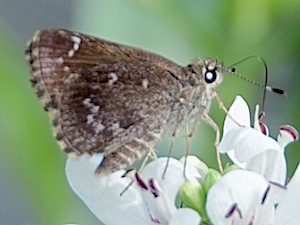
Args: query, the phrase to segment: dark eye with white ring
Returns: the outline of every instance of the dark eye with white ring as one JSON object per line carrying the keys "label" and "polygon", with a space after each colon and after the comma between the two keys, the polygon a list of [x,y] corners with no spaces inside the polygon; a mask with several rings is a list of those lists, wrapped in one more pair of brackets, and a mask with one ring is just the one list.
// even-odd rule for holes
{"label": "dark eye with white ring", "polygon": [[205,74],[205,79],[206,83],[213,83],[217,78],[216,68],[212,69],[214,70],[208,70],[208,68]]}

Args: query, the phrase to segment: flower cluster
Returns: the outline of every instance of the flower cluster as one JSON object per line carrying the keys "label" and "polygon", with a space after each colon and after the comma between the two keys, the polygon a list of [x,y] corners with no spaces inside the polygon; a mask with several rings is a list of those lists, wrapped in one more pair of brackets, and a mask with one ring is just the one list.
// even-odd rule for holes
{"label": "flower cluster", "polygon": [[[259,119],[257,106],[255,114],[254,129],[250,125],[250,114],[246,102],[238,96],[231,107],[225,120],[222,139],[219,146],[219,151],[229,156],[234,164],[225,168],[224,176],[214,169],[210,169],[195,156],[188,156],[185,170],[182,160],[162,157],[152,161],[145,166],[141,172],[121,170],[104,177],[99,177],[93,173],[102,159],[102,155],[89,156],[85,155],[77,159],[68,159],[66,165],[66,172],[69,183],[74,191],[97,217],[105,224],[139,224],[144,225],[167,224],[173,225],[186,224],[192,225],[205,224],[224,225],[228,224],[263,225],[268,224],[285,225],[300,224],[300,207],[298,207],[300,200],[300,167],[297,168],[291,180],[287,183],[286,171],[287,165],[284,153],[285,147],[290,143],[298,139],[298,133],[292,126],[281,126],[277,141],[268,136],[268,129]],[[169,160],[167,172],[163,175],[167,160]]]}

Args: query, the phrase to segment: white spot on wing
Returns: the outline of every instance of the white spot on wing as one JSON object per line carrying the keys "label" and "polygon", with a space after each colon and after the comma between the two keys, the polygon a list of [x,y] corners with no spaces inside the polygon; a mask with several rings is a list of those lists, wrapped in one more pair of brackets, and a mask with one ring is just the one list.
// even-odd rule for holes
{"label": "white spot on wing", "polygon": [[148,87],[149,82],[148,79],[144,79],[143,78],[142,83],[143,88],[147,89]]}
{"label": "white spot on wing", "polygon": [[113,85],[118,79],[117,75],[114,73],[109,73],[108,76],[109,78],[108,83],[109,85]]}
{"label": "white spot on wing", "polygon": [[84,106],[88,108],[91,112],[93,114],[97,114],[99,112],[100,106],[95,105],[93,102],[92,103],[90,98],[85,98],[82,102]]}
{"label": "white spot on wing", "polygon": [[81,38],[77,36],[71,36],[72,41],[73,45],[71,50],[68,51],[68,57],[73,57],[75,53],[75,52],[79,50],[79,47],[81,43]]}
{"label": "white spot on wing", "polygon": [[75,51],[72,49],[68,51],[68,57],[70,57],[70,58],[74,56]]}
{"label": "white spot on wing", "polygon": [[71,38],[73,42],[73,47],[74,51],[77,51],[79,48],[79,46],[81,42],[81,38],[80,38],[77,36],[71,36]]}
{"label": "white spot on wing", "polygon": [[63,71],[67,72],[71,71],[70,70],[69,66],[64,66],[63,69]]}
{"label": "white spot on wing", "polygon": [[95,132],[97,133],[95,134],[99,134],[105,127],[103,124],[99,123],[97,123]]}
{"label": "white spot on wing", "polygon": [[89,98],[85,98],[82,102],[85,106],[90,107],[91,101],[91,99]]}
{"label": "white spot on wing", "polygon": [[87,117],[87,124],[92,124],[94,121],[94,116],[92,114],[88,114]]}
{"label": "white spot on wing", "polygon": [[85,98],[82,102],[83,105],[88,109],[90,113],[88,114],[86,118],[87,122],[85,122],[89,125],[90,125],[95,128],[95,133],[98,134],[105,128],[105,126],[95,118],[99,112],[100,106],[95,105],[91,100],[90,98]]}

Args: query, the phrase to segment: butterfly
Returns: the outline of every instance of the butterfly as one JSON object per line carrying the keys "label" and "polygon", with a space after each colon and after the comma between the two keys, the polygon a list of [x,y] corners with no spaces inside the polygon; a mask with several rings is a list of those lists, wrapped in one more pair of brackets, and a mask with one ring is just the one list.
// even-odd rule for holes
{"label": "butterfly", "polygon": [[96,170],[96,174],[105,175],[120,169],[126,168],[153,150],[156,144],[165,133],[174,133],[181,127],[193,121],[204,120],[213,123],[208,114],[213,93],[215,89],[222,81],[226,68],[216,60],[208,58],[195,60],[186,66],[181,66],[161,56],[142,50],[96,38],[85,34],[59,29],[45,29],[37,32],[29,43],[26,52],[26,58],[29,64],[31,72],[30,81],[50,118],[54,135],[61,148],[70,155],[95,154],[104,153],[104,159]]}

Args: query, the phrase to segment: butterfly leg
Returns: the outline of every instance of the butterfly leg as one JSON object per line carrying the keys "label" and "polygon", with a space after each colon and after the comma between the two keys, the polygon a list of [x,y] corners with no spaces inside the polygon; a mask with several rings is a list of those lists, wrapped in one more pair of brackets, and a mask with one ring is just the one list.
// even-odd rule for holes
{"label": "butterfly leg", "polygon": [[185,127],[186,143],[186,148],[184,160],[184,177],[187,179],[186,173],[187,159],[188,156],[190,151],[190,139],[192,135],[193,134],[189,134],[188,128],[187,124]]}
{"label": "butterfly leg", "polygon": [[163,178],[164,178],[167,171],[168,166],[172,151],[176,135],[178,129],[178,125],[180,120],[182,116],[181,110],[179,110],[179,112],[177,116],[177,121],[171,137],[171,142],[169,148],[168,154],[168,158],[166,162],[166,165],[163,172],[162,177]]}
{"label": "butterfly leg", "polygon": [[239,126],[243,127],[243,125],[242,125],[233,118],[230,114],[228,110],[225,106],[220,96],[215,92],[212,93],[212,98],[216,98],[217,102],[218,100],[219,108],[221,108],[226,114],[226,116],[227,114],[232,121],[233,121]]}
{"label": "butterfly leg", "polygon": [[208,114],[204,114],[202,119],[215,130],[216,134],[215,144],[217,159],[219,169],[222,174],[223,174],[223,169],[218,146],[220,141],[220,130],[218,126],[214,121]]}
{"label": "butterfly leg", "polygon": [[[202,119],[214,129],[216,133],[215,145],[217,157],[217,160],[220,172],[223,173],[223,169],[219,151],[218,147],[220,140],[220,130],[218,126],[214,121],[208,114],[204,114]],[[216,98],[218,102],[220,108],[238,125],[241,126],[235,119],[231,117],[226,107],[225,107],[223,102],[219,96],[216,92],[213,92],[211,96],[211,99]]]}

